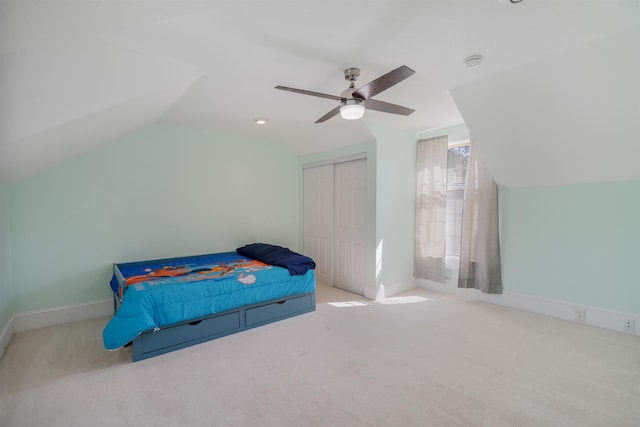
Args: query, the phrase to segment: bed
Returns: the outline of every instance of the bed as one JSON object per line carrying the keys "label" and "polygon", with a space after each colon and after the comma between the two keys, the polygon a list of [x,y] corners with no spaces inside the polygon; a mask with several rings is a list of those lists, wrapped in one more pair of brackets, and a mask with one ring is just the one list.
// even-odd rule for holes
{"label": "bed", "polygon": [[132,345],[132,357],[134,362],[238,332],[313,311],[315,310],[315,264],[312,259],[279,246],[262,243],[252,243],[230,252],[145,261],[114,264],[111,288],[114,293],[114,315],[104,328],[103,335],[104,346],[108,350],[115,350],[128,345]]}

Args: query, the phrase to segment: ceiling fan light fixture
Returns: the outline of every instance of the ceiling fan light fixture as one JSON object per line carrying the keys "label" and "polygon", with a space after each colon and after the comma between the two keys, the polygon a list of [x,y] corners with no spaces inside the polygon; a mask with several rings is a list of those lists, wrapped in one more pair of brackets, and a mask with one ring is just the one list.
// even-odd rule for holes
{"label": "ceiling fan light fixture", "polygon": [[360,119],[364,116],[365,109],[363,105],[358,103],[349,103],[348,102],[340,106],[340,114],[343,119],[348,120],[355,120]]}

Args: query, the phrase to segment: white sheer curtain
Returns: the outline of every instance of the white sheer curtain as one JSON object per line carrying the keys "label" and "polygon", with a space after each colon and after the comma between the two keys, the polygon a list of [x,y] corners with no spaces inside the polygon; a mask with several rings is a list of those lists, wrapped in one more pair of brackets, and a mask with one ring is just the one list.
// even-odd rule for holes
{"label": "white sheer curtain", "polygon": [[483,162],[478,159],[477,152],[471,141],[470,146],[470,155],[465,188],[462,225],[462,236],[458,284],[458,288],[475,288],[488,293],[502,293],[502,288],[498,218],[498,191],[497,186]]}
{"label": "white sheer curtain", "polygon": [[415,277],[437,281],[444,282],[445,267],[446,207],[446,187],[448,138],[446,135],[437,137],[419,140],[417,144],[417,188],[416,213]]}

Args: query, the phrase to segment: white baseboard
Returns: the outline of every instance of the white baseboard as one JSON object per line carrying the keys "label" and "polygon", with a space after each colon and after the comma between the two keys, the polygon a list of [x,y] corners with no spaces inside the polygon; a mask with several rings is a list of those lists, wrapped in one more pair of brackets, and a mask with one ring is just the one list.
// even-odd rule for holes
{"label": "white baseboard", "polygon": [[416,280],[412,277],[407,279],[390,282],[387,282],[379,285],[378,291],[374,298],[369,299],[378,300],[388,298],[406,291],[416,288]]}
{"label": "white baseboard", "polygon": [[78,321],[113,315],[113,300],[107,299],[85,303],[65,306],[49,309],[19,313],[13,316],[12,321],[12,328],[13,332],[22,332],[52,326]]}
{"label": "white baseboard", "polygon": [[113,299],[106,299],[85,303],[65,306],[42,310],[19,313],[12,316],[4,326],[0,332],[0,358],[1,358],[15,332],[21,332],[73,322],[101,317],[105,317],[113,315]]}
{"label": "white baseboard", "polygon": [[[523,294],[507,292],[500,294],[487,294],[474,289],[462,289],[453,284],[444,284],[422,279],[416,279],[418,286],[436,291],[450,293],[474,299],[488,302],[512,308],[597,327],[609,330],[640,336],[640,317],[636,314],[622,313],[604,309],[576,304]],[[625,331],[624,326],[627,319],[635,321],[635,331]],[[575,320],[577,310],[584,310],[584,321]]]}

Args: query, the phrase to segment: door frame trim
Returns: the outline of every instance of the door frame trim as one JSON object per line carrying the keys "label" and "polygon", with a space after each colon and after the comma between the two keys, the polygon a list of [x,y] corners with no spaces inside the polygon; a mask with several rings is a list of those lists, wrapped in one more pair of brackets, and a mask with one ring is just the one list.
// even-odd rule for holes
{"label": "door frame trim", "polygon": [[304,169],[322,166],[338,164],[339,163],[343,163],[356,160],[367,159],[369,155],[365,152],[360,152],[362,153],[357,153],[350,155],[318,161],[303,164],[301,169]]}

